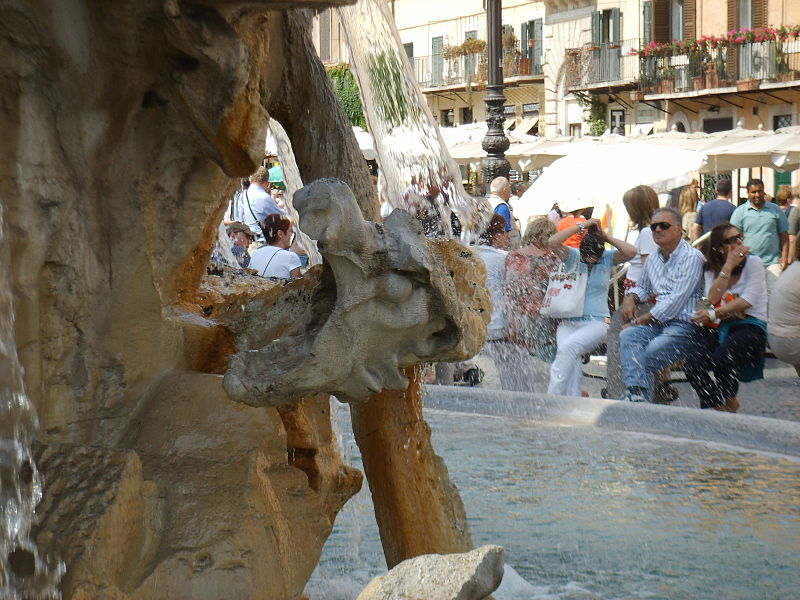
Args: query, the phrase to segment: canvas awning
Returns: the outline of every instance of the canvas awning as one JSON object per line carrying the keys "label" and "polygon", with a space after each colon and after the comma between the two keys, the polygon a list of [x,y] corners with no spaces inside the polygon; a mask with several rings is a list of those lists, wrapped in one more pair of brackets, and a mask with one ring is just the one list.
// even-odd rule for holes
{"label": "canvas awning", "polygon": [[537,117],[526,117],[515,127],[514,131],[519,133],[528,134],[530,130],[537,126],[539,119],[538,115]]}

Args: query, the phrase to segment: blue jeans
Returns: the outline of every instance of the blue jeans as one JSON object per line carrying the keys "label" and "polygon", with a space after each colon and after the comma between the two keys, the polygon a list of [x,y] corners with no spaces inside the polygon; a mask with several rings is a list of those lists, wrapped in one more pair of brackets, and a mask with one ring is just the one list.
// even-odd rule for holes
{"label": "blue jeans", "polygon": [[663,324],[636,325],[625,329],[620,333],[620,352],[626,388],[638,387],[646,389],[646,398],[651,402],[653,395],[653,377],[654,373],[683,359],[692,345],[693,340],[698,333],[698,328],[690,322],[673,320]]}

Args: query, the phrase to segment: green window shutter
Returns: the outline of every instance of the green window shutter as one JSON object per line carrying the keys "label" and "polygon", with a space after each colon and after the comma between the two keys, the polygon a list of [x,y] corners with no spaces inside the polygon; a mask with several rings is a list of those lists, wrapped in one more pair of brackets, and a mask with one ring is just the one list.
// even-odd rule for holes
{"label": "green window shutter", "polygon": [[591,14],[591,27],[592,43],[596,44],[601,42],[602,29],[601,28],[601,15],[600,11],[593,11]]}
{"label": "green window shutter", "polygon": [[620,42],[621,40],[622,14],[619,8],[611,8],[611,42]]}
{"label": "green window shutter", "polygon": [[528,29],[529,23],[524,21],[521,25],[520,48],[521,56],[524,58],[529,58],[528,37],[529,33]]}
{"label": "green window shutter", "polygon": [[534,46],[532,49],[532,57],[534,60],[534,64],[541,67],[543,60],[543,19],[537,19],[533,21],[533,32]]}
{"label": "green window shutter", "polygon": [[643,29],[641,33],[642,37],[642,45],[645,46],[653,40],[653,10],[652,1],[648,0],[643,2],[642,15]]}

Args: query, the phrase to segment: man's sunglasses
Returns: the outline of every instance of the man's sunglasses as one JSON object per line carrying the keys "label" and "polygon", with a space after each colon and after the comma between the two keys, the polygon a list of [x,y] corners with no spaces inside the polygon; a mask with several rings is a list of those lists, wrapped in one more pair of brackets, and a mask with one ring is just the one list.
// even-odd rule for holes
{"label": "man's sunglasses", "polygon": [[654,233],[658,229],[664,231],[670,229],[674,224],[667,222],[655,222],[650,224],[650,228]]}
{"label": "man's sunglasses", "polygon": [[722,243],[725,244],[731,244],[738,241],[743,241],[743,236],[742,234],[738,234],[725,239],[724,239]]}

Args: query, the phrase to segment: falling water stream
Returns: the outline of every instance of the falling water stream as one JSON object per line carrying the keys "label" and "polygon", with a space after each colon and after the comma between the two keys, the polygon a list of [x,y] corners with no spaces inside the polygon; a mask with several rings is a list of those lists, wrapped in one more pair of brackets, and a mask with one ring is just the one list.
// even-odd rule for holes
{"label": "falling water stream", "polygon": [[410,66],[388,7],[388,3],[375,0],[360,0],[357,4],[338,8],[354,71],[360,88],[366,118],[375,142],[376,150],[384,178],[384,195],[391,207],[406,209],[420,218],[428,235],[449,235],[451,226],[450,213],[454,212],[460,221],[463,237],[471,238],[482,230],[491,213],[484,199],[470,197],[463,188],[460,170],[449,154]]}
{"label": "falling water stream", "polygon": [[39,425],[35,409],[25,393],[23,381],[23,370],[18,358],[14,332],[15,319],[9,242],[7,238],[4,219],[5,205],[0,203],[0,598],[11,600],[26,598],[38,598],[47,599],[60,597],[57,589],[63,570],[63,564],[48,568],[30,535],[35,509],[42,496],[43,480],[32,457],[32,444]]}
{"label": "falling water stream", "polygon": [[[299,216],[293,205],[293,196],[303,185],[289,137],[280,123],[274,119],[270,119],[269,129],[276,143],[278,157],[283,170],[284,181],[286,188],[284,198],[287,210],[293,223],[299,223]],[[309,265],[320,264],[322,260],[315,242],[296,226],[297,234],[296,242],[300,245],[309,257]]]}

